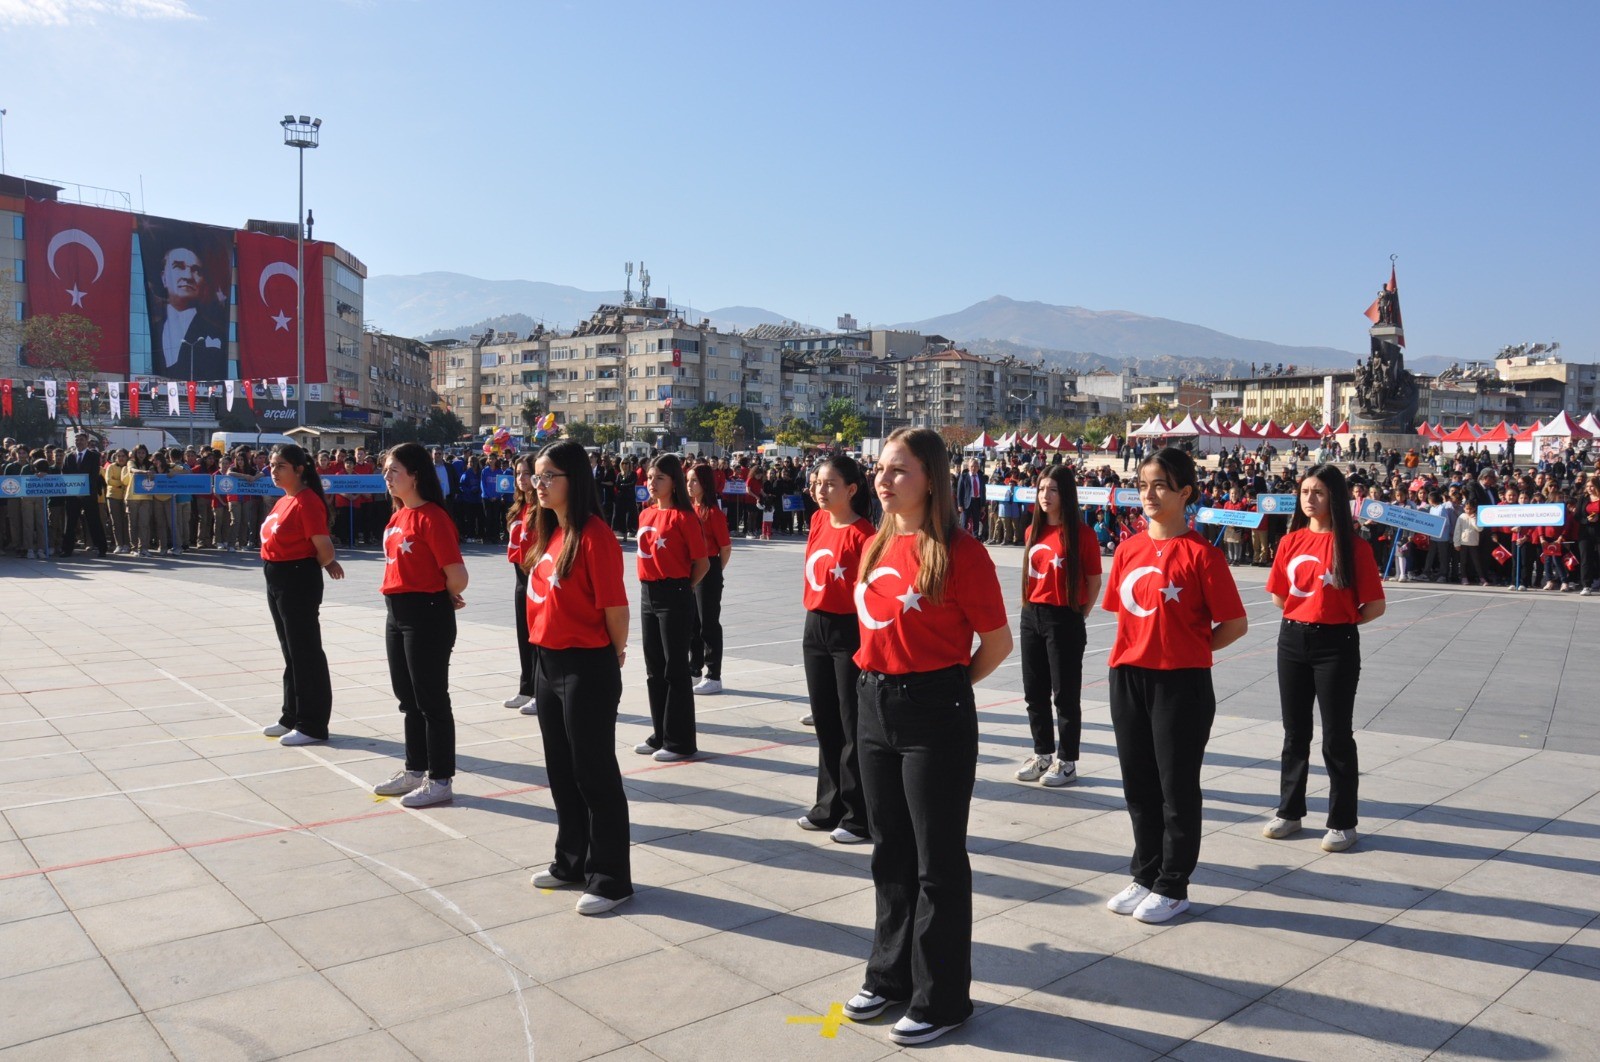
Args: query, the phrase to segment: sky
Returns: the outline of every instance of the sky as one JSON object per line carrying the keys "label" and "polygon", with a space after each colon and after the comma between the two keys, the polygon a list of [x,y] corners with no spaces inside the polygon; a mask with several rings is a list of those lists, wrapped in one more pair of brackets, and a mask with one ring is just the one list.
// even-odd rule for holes
{"label": "sky", "polygon": [[1396,257],[1409,353],[1483,359],[1507,343],[1560,341],[1569,361],[1600,361],[1600,184],[1599,5],[1583,0],[1517,5],[1482,2],[946,2],[670,3],[449,0],[0,0],[0,92],[7,172],[124,191],[134,210],[225,225],[295,216],[296,160],[276,124],[289,111],[323,118],[322,146],[304,159],[317,237],[338,241],[378,275],[436,271],[620,289],[624,260],[647,263],[656,293],[706,310],[743,304],[822,324],[847,311],[864,323],[904,323],[956,311],[992,295],[1165,317],[1277,343],[1363,349],[1366,307]]}

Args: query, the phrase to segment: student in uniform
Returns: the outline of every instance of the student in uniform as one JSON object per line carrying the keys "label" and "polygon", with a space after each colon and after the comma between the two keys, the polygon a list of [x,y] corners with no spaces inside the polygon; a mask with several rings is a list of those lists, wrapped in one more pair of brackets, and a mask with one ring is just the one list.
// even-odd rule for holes
{"label": "student in uniform", "polygon": [[638,513],[637,574],[641,582],[643,642],[653,733],[634,750],[664,763],[689,759],[697,752],[694,695],[690,674],[689,641],[694,619],[693,589],[710,569],[705,553],[705,535],[691,505],[681,462],[676,455],[662,454],[649,461],[646,483],[651,498]]}
{"label": "student in uniform", "polygon": [[1075,478],[1070,468],[1056,463],[1036,479],[1037,501],[1025,539],[1020,630],[1020,653],[1025,702],[1035,751],[1016,773],[1018,781],[1040,780],[1044,786],[1059,787],[1075,782],[1081,735],[1081,695],[1083,658],[1086,645],[1086,617],[1098,597],[1102,570],[1097,535],[1080,517]]}
{"label": "student in uniform", "polygon": [[1329,777],[1329,807],[1322,849],[1329,852],[1347,851],[1357,840],[1358,753],[1353,733],[1353,710],[1361,666],[1358,626],[1383,616],[1387,604],[1373,553],[1358,542],[1344,475],[1330,463],[1312,468],[1299,485],[1299,506],[1293,514],[1265,586],[1284,615],[1278,638],[1278,680],[1285,737],[1282,751],[1280,800],[1275,816],[1262,830],[1266,837],[1279,840],[1297,832],[1305,815],[1314,701],[1321,712],[1323,760]]}
{"label": "student in uniform", "polygon": [[987,677],[1012,650],[1012,638],[994,564],[985,547],[959,528],[945,444],[932,429],[900,429],[890,434],[882,451],[875,487],[885,514],[883,524],[865,549],[853,595],[860,627],[858,752],[874,850],[872,864],[877,910],[873,945],[862,988],[843,1008],[853,1021],[874,1017],[896,1000],[909,1003],[889,1035],[899,1045],[927,1043],[963,1023],[971,1014],[972,885],[966,833],[976,771],[978,732],[973,684]]}
{"label": "student in uniform", "polygon": [[616,724],[629,626],[621,547],[603,519],[598,492],[584,447],[568,440],[547,446],[537,454],[532,480],[537,502],[530,511],[524,556],[527,626],[538,656],[536,700],[549,783],[558,818],[554,861],[533,875],[530,884],[542,889],[581,883],[585,889],[576,906],[578,914],[595,915],[609,911],[632,895],[627,802],[616,758]]}
{"label": "student in uniform", "polygon": [[396,505],[382,536],[386,564],[380,588],[387,606],[385,637],[392,686],[405,720],[405,762],[401,770],[373,790],[380,796],[401,796],[406,807],[423,807],[452,801],[455,769],[455,727],[448,687],[450,658],[457,634],[455,611],[463,607],[468,574],[459,549],[459,538],[427,451],[418,443],[402,443],[391,451],[384,465],[385,484]]}
{"label": "student in uniform", "polygon": [[1137,483],[1147,527],[1128,538],[1115,553],[1102,607],[1117,615],[1117,629],[1110,659],[1109,696],[1124,793],[1133,831],[1132,883],[1107,902],[1108,909],[1148,923],[1164,922],[1189,909],[1188,884],[1199,857],[1202,825],[1201,763],[1215,713],[1215,695],[1210,672],[1214,652],[1238,640],[1248,629],[1246,614],[1224,554],[1186,524],[1186,508],[1199,497],[1195,464],[1188,454],[1168,446],[1140,463]]}
{"label": "student in uniform", "polygon": [[861,782],[857,745],[859,668],[853,657],[860,647],[860,630],[852,598],[862,553],[877,531],[867,517],[867,486],[859,465],[847,455],[837,454],[826,459],[816,470],[812,487],[818,510],[811,520],[805,557],[802,594],[806,611],[802,651],[812,722],[816,730],[819,754],[816,800],[811,809],[797,821],[802,830],[830,832],[831,840],[845,845],[871,841],[870,823]]}
{"label": "student in uniform", "polygon": [[520,670],[518,692],[503,702],[503,706],[528,715],[537,715],[536,700],[535,652],[529,640],[527,598],[528,575],[524,563],[524,546],[530,520],[535,508],[533,480],[535,455],[524,454],[517,457],[514,467],[514,492],[512,502],[506,514],[507,536],[507,557],[514,571],[514,592],[513,599]]}
{"label": "student in uniform", "polygon": [[698,464],[687,472],[688,492],[693,503],[693,511],[703,530],[708,568],[706,575],[694,587],[695,616],[690,641],[690,671],[694,679],[693,692],[698,695],[716,694],[722,692],[721,673],[724,640],[720,615],[725,572],[731,557],[731,541],[726,517],[717,503],[714,474],[707,464]]}
{"label": "student in uniform", "polygon": [[260,538],[269,609],[285,662],[282,683],[282,704],[279,721],[264,728],[263,733],[289,747],[327,741],[332,699],[331,680],[320,632],[320,607],[323,596],[322,571],[337,580],[344,576],[328,531],[323,485],[313,462],[299,445],[285,443],[274,448],[268,460],[273,483],[284,491],[261,526]]}

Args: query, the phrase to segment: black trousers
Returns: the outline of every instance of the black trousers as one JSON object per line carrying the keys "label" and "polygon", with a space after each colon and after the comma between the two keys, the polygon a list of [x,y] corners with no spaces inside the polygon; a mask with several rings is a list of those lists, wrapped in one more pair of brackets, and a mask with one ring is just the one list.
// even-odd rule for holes
{"label": "black trousers", "polygon": [[1330,783],[1327,829],[1352,829],[1357,825],[1358,755],[1352,727],[1353,711],[1361,666],[1359,632],[1355,624],[1307,624],[1284,620],[1279,630],[1277,664],[1284,735],[1281,770],[1281,792],[1277,816],[1297,820],[1305,818],[1314,701],[1321,715],[1323,759]]}
{"label": "black trousers", "polygon": [[876,896],[876,930],[864,980],[866,990],[888,998],[910,1000],[906,1015],[913,1020],[945,1026],[963,1021],[971,1014],[972,875],[965,843],[976,769],[978,731],[973,693],[965,668],[954,668],[891,677],[863,671],[859,679],[859,758],[874,848],[871,864]]}
{"label": "black trousers", "polygon": [[1592,587],[1597,579],[1600,579],[1600,531],[1593,530],[1588,524],[1580,528],[1579,551],[1581,565],[1580,570],[1580,583],[1582,588]]}
{"label": "black trousers", "polygon": [[1125,797],[1134,836],[1134,851],[1129,866],[1134,880],[1159,895],[1186,900],[1189,879],[1197,865],[1202,835],[1201,764],[1215,714],[1216,702],[1209,668],[1158,670],[1126,665],[1109,669],[1110,706]]}
{"label": "black trousers", "polygon": [[1475,545],[1463,545],[1459,550],[1461,578],[1473,583],[1484,581],[1487,577],[1480,561],[1479,548]]}
{"label": "black trousers", "polygon": [[642,641],[647,673],[647,687],[653,730],[646,742],[654,747],[688,755],[696,752],[695,705],[689,661],[689,645],[695,607],[688,579],[667,579],[641,582]]}
{"label": "black trousers", "polygon": [[320,610],[324,589],[322,571],[315,557],[302,560],[264,563],[268,605],[285,663],[282,681],[282,704],[278,724],[324,741],[329,736],[332,699],[330,674],[320,632]]}
{"label": "black trousers", "polygon": [[414,593],[386,595],[387,615],[385,638],[392,687],[405,718],[406,770],[426,773],[434,780],[451,779],[455,773],[455,726],[448,688],[450,659],[458,630],[451,595],[442,591],[434,594]]}
{"label": "black trousers", "polygon": [[616,756],[616,723],[622,683],[616,652],[610,646],[596,649],[538,649],[537,707],[549,783],[558,818],[554,860],[548,868],[555,876],[570,881],[584,881],[585,891],[616,900],[632,894],[628,805]]}
{"label": "black trousers", "polygon": [[695,611],[690,640],[690,672],[697,677],[703,672],[708,678],[720,680],[721,675],[724,639],[720,617],[724,580],[719,555],[709,558],[709,569],[700,582],[692,588]]}
{"label": "black trousers", "polygon": [[[1024,697],[1036,755],[1058,754],[1063,761],[1076,762],[1080,755],[1082,666],[1086,642],[1086,619],[1078,609],[1067,606],[1025,604],[1020,615],[1020,654]],[[1051,700],[1054,700],[1054,728],[1052,724]]]}
{"label": "black trousers", "polygon": [[529,640],[529,630],[527,618],[527,593],[528,575],[520,565],[513,564],[514,580],[513,607],[520,669],[518,691],[520,696],[536,696],[536,651]]}
{"label": "black trousers", "polygon": [[107,550],[105,531],[99,513],[98,502],[91,497],[70,497],[65,499],[65,526],[62,548],[62,556],[69,555],[76,549],[77,543],[78,522],[81,516],[86,522],[90,542],[99,554],[104,554]]}
{"label": "black trousers", "polygon": [[862,788],[858,748],[858,679],[860,672],[852,657],[859,647],[859,626],[856,615],[807,611],[802,642],[803,663],[819,752],[819,762],[815,803],[806,816],[813,824],[828,830],[841,826],[862,837],[870,834],[870,821]]}

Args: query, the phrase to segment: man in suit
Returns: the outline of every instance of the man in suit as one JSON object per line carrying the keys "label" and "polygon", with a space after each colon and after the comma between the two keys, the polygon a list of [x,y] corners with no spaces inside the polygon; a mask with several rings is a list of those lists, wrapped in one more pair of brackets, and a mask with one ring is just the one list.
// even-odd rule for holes
{"label": "man in suit", "polygon": [[987,481],[978,460],[973,459],[968,462],[968,468],[959,475],[956,487],[956,498],[962,516],[963,528],[981,541],[985,537],[981,534],[986,508],[984,493]]}
{"label": "man in suit", "polygon": [[156,375],[179,379],[212,381],[227,377],[227,319],[223,304],[219,304],[206,280],[204,264],[199,256],[188,248],[179,246],[168,250],[163,259],[161,276],[164,298],[153,307],[150,316],[153,371]]}
{"label": "man in suit", "polygon": [[68,451],[62,461],[61,475],[89,475],[89,495],[64,498],[66,519],[61,557],[71,556],[77,545],[78,521],[81,515],[86,522],[89,538],[101,558],[108,553],[104,529],[99,513],[98,496],[103,484],[100,473],[101,461],[99,452],[89,448],[89,436],[81,431],[76,434],[74,448]]}

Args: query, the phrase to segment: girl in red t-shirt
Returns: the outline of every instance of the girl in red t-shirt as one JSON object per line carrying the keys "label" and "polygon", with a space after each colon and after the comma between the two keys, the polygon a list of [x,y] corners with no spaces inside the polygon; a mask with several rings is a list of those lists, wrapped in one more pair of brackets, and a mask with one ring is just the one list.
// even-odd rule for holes
{"label": "girl in red t-shirt", "polygon": [[1323,760],[1330,780],[1327,831],[1320,847],[1329,852],[1345,851],[1356,841],[1358,757],[1353,731],[1353,711],[1361,664],[1358,626],[1382,616],[1387,605],[1375,558],[1357,536],[1346,479],[1334,464],[1313,467],[1299,485],[1299,502],[1278,550],[1265,587],[1284,614],[1277,649],[1278,682],[1285,735],[1282,754],[1280,799],[1275,816],[1262,831],[1269,839],[1282,839],[1297,832],[1305,815],[1314,701],[1321,715]]}
{"label": "girl in red t-shirt", "polygon": [[461,594],[469,583],[455,526],[445,506],[444,495],[428,453],[419,443],[403,443],[393,449],[384,463],[385,483],[396,504],[383,534],[385,566],[381,587],[387,610],[385,637],[392,686],[405,720],[405,765],[392,777],[374,788],[379,796],[401,796],[404,806],[420,807],[452,801],[455,769],[455,727],[448,687],[450,658],[458,631],[454,611],[465,606]]}
{"label": "girl in red t-shirt", "polygon": [[1188,909],[1187,884],[1198,861],[1202,827],[1201,766],[1216,707],[1211,671],[1213,653],[1235,642],[1248,628],[1245,611],[1224,554],[1187,525],[1186,508],[1200,496],[1195,463],[1185,452],[1168,446],[1141,462],[1137,486],[1147,527],[1124,542],[1115,554],[1102,606],[1119,617],[1110,660],[1109,697],[1126,804],[1133,828],[1132,884],[1107,902],[1108,909],[1148,923],[1161,923]]}
{"label": "girl in red t-shirt", "polygon": [[727,519],[718,504],[714,475],[707,464],[698,464],[687,473],[688,492],[693,503],[693,511],[702,528],[708,565],[707,573],[693,588],[695,615],[690,637],[690,671],[694,679],[693,692],[698,695],[712,695],[723,691],[720,679],[723,654],[723,628],[720,621],[720,613],[725,571],[731,556],[731,543]]}
{"label": "girl in red t-shirt", "polygon": [[861,784],[857,747],[858,703],[857,681],[860,671],[853,658],[861,643],[853,596],[861,554],[876,531],[867,516],[867,487],[861,468],[850,456],[832,455],[817,468],[811,489],[819,509],[812,519],[807,541],[803,581],[803,602],[807,610],[802,641],[802,654],[812,719],[818,743],[819,763],[815,804],[797,823],[804,830],[829,831],[834,842],[849,844],[870,841],[869,819]]}
{"label": "girl in red t-shirt", "polygon": [[260,554],[263,561],[269,609],[285,661],[280,719],[262,730],[266,736],[279,738],[279,744],[293,746],[322,742],[328,739],[332,702],[331,680],[320,633],[320,606],[323,594],[322,570],[335,580],[344,578],[327,526],[324,490],[314,463],[299,445],[285,444],[275,447],[268,461],[274,484],[284,492],[262,525]]}
{"label": "girl in red t-shirt", "polygon": [[[1037,501],[1025,538],[1020,631],[1020,652],[1024,698],[1035,750],[1015,774],[1020,781],[1041,780],[1045,786],[1060,787],[1076,781],[1075,763],[1080,752],[1082,667],[1086,641],[1086,617],[1098,596],[1102,570],[1097,537],[1080,515],[1075,478],[1071,469],[1057,463],[1036,478]],[[1051,699],[1056,707],[1052,726]]]}
{"label": "girl in red t-shirt", "polygon": [[959,528],[946,446],[932,429],[900,429],[890,434],[881,454],[875,488],[885,513],[882,527],[865,549],[854,597],[860,630],[858,752],[874,851],[872,868],[877,900],[875,935],[862,989],[843,1007],[853,1021],[876,1016],[894,1000],[910,1001],[889,1037],[898,1044],[926,1043],[964,1022],[971,1013],[972,883],[965,838],[976,771],[978,733],[973,684],[988,676],[1012,650],[1012,637],[994,565],[985,547]]}
{"label": "girl in red t-shirt", "polygon": [[1596,471],[1588,482],[1584,495],[1580,500],[1578,518],[1580,564],[1580,596],[1588,596],[1594,593],[1600,576],[1600,471]]}
{"label": "girl in red t-shirt", "polygon": [[535,456],[531,454],[522,454],[515,460],[513,499],[506,513],[507,541],[507,558],[514,571],[513,605],[520,670],[518,692],[502,702],[504,707],[517,710],[526,715],[536,715],[535,694],[535,655],[528,636],[527,597],[528,574],[523,564],[524,543],[535,502],[533,480]]}
{"label": "girl in red t-shirt", "polygon": [[576,911],[587,916],[607,912],[632,895],[627,801],[616,758],[616,725],[629,625],[621,548],[602,517],[600,497],[585,449],[574,441],[551,443],[537,454],[532,481],[537,499],[530,515],[521,568],[525,571],[527,625],[538,654],[536,703],[549,783],[558,818],[554,860],[532,876],[532,885],[544,889],[580,883],[585,887]]}
{"label": "girl in red t-shirt", "polygon": [[693,588],[708,572],[704,532],[692,508],[680,459],[674,454],[662,454],[650,460],[646,484],[652,500],[640,510],[636,557],[641,589],[642,638],[653,733],[634,750],[641,755],[651,755],[659,762],[675,762],[691,758],[696,752],[695,707],[689,659],[689,642],[695,614]]}

